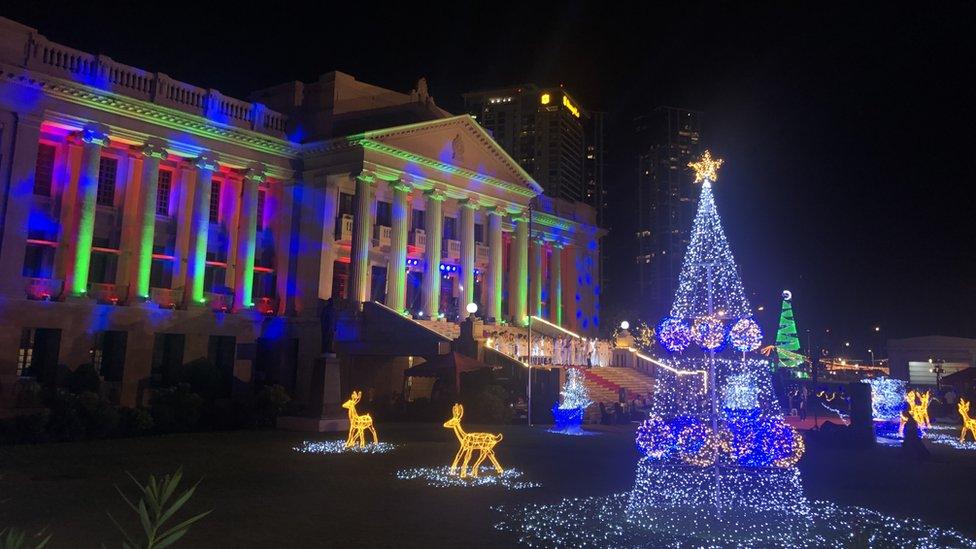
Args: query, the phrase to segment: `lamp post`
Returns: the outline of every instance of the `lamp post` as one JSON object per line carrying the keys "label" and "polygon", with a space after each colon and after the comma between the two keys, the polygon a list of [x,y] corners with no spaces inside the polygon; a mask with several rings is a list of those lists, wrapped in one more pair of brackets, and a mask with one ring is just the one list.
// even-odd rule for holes
{"label": "lamp post", "polygon": [[941,376],[945,373],[944,366],[944,360],[938,359],[929,358],[930,368],[930,372],[936,374],[936,386],[937,390],[941,390]]}
{"label": "lamp post", "polygon": [[870,355],[870,362],[871,366],[874,366],[875,362],[873,350],[872,349],[868,349],[868,351]]}

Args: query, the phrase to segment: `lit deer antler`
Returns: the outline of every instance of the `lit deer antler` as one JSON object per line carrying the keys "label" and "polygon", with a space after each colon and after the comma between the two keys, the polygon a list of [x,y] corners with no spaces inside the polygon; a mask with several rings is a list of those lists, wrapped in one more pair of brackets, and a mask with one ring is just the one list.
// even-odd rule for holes
{"label": "lit deer antler", "polygon": [[479,450],[480,454],[471,467],[471,475],[477,478],[480,465],[486,458],[490,460],[498,474],[502,474],[504,470],[496,459],[493,448],[503,438],[503,434],[477,433],[465,433],[461,426],[461,419],[463,415],[463,405],[455,404],[452,409],[453,418],[445,422],[443,426],[453,430],[459,442],[460,447],[451,465],[451,474],[457,469],[459,461],[463,458],[460,468],[460,477],[465,478],[467,474],[468,464],[471,459],[474,450]]}
{"label": "lit deer antler", "polygon": [[349,421],[350,423],[349,432],[345,446],[347,448],[355,446],[358,437],[359,446],[365,447],[365,436],[364,434],[367,429],[371,432],[374,444],[378,443],[377,433],[373,425],[373,418],[368,414],[359,415],[356,410],[356,406],[361,399],[362,394],[361,391],[353,391],[349,400],[341,406],[349,410]]}

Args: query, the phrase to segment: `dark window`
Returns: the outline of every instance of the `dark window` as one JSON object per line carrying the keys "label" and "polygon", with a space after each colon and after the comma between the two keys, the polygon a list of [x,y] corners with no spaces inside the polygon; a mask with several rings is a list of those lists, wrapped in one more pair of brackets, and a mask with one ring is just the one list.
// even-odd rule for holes
{"label": "dark window", "polygon": [[61,331],[56,329],[32,328],[23,328],[19,347],[17,369],[17,375],[35,378],[37,382],[53,381],[56,374],[60,345]]}
{"label": "dark window", "polygon": [[105,331],[96,334],[95,344],[92,350],[92,363],[103,379],[108,382],[122,382],[127,340],[127,331]]}
{"label": "dark window", "polygon": [[485,242],[484,237],[484,224],[474,224],[474,238],[475,242],[481,243],[483,244]]}
{"label": "dark window", "polygon": [[208,292],[219,293],[229,293],[229,289],[225,286],[226,268],[221,266],[207,265],[205,269],[204,284],[204,290]]}
{"label": "dark window", "polygon": [[339,198],[338,211],[339,217],[345,214],[349,215],[353,215],[353,203],[354,195],[346,193],[340,193]]}
{"label": "dark window", "polygon": [[424,229],[425,217],[425,211],[415,209],[412,213],[412,229]]}
{"label": "dark window", "polygon": [[101,157],[99,166],[97,192],[96,195],[96,201],[98,205],[109,206],[114,206],[116,177],[118,161],[113,158]]}
{"label": "dark window", "polygon": [[38,148],[34,178],[33,193],[39,196],[51,196],[56,148],[55,146],[41,143]]}
{"label": "dark window", "polygon": [[376,225],[382,226],[391,227],[391,220],[392,216],[391,211],[392,206],[390,202],[377,201]]}
{"label": "dark window", "polygon": [[371,271],[371,287],[370,298],[372,301],[385,302],[386,296],[386,288],[387,268],[382,266],[372,266]]}
{"label": "dark window", "polygon": [[457,240],[457,219],[454,217],[445,217],[444,220],[443,234],[445,239]]}
{"label": "dark window", "polygon": [[118,259],[118,255],[110,253],[98,252],[92,252],[89,277],[89,282],[111,284],[115,283]]}
{"label": "dark window", "polygon": [[259,189],[257,193],[256,220],[256,227],[258,231],[264,230],[265,226],[265,217],[264,213],[266,200],[266,195],[267,191],[263,189]]}
{"label": "dark window", "polygon": [[25,255],[22,275],[27,277],[42,278],[51,278],[53,275],[53,268],[56,249],[52,246],[33,244],[27,244],[25,251]]}
{"label": "dark window", "polygon": [[220,195],[221,185],[219,181],[212,181],[209,209],[209,219],[210,223],[219,223]]}
{"label": "dark window", "polygon": [[221,382],[216,396],[221,397],[228,397],[232,394],[234,381],[234,369],[236,345],[236,339],[232,336],[209,336],[208,359],[216,368],[221,378]]}
{"label": "dark window", "polygon": [[185,335],[163,333],[154,335],[153,356],[151,370],[151,380],[157,386],[170,386],[176,383],[178,379],[179,370],[182,365],[185,342]]}
{"label": "dark window", "polygon": [[263,298],[274,298],[276,294],[276,278],[274,272],[255,272],[253,277],[252,298],[256,300]]}
{"label": "dark window", "polygon": [[167,170],[161,170],[159,173],[156,200],[156,214],[161,215],[168,216],[172,184],[172,172]]}
{"label": "dark window", "polygon": [[150,287],[167,289],[171,288],[173,273],[173,261],[168,259],[153,259],[151,264],[150,279]]}

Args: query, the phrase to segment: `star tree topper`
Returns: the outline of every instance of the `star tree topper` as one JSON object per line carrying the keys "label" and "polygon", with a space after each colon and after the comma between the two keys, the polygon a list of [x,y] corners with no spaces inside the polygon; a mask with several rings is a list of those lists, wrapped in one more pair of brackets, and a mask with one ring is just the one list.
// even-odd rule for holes
{"label": "star tree topper", "polygon": [[695,171],[695,183],[700,183],[705,181],[709,181],[713,182],[717,181],[717,172],[723,163],[724,159],[713,159],[711,155],[710,151],[706,150],[697,162],[691,162],[687,165]]}

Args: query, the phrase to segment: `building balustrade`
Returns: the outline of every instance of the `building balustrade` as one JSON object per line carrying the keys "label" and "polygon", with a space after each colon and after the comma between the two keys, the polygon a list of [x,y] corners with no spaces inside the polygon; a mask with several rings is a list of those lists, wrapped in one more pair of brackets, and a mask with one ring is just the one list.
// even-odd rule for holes
{"label": "building balustrade", "polygon": [[278,309],[278,299],[270,297],[261,297],[255,301],[254,309],[262,315],[271,316],[275,315]]}
{"label": "building balustrade", "polygon": [[128,291],[128,285],[120,285],[112,283],[89,283],[88,288],[87,295],[99,304],[116,305],[124,304]]}
{"label": "building balustrade", "polygon": [[461,245],[460,241],[451,239],[444,239],[443,244],[443,250],[442,257],[453,260],[456,260],[460,258],[460,253]]}
{"label": "building balustrade", "polygon": [[477,244],[475,250],[475,260],[477,264],[484,266],[488,264],[489,260],[489,249],[487,245]]}
{"label": "building balustrade", "polygon": [[225,293],[205,292],[204,295],[206,303],[211,310],[215,312],[230,312],[233,310],[234,300],[234,295]]}
{"label": "building balustrade", "polygon": [[426,233],[424,229],[418,229],[420,228],[412,230],[410,238],[410,244],[416,248],[420,252],[426,252]]}
{"label": "building balustrade", "polygon": [[377,241],[379,246],[382,248],[389,248],[391,245],[391,227],[378,225],[374,229],[374,237]]}
{"label": "building balustrade", "polygon": [[60,279],[38,278],[29,278],[25,287],[25,292],[28,299],[43,301],[59,301],[63,295],[64,287],[64,281]]}
{"label": "building balustrade", "polygon": [[182,303],[183,288],[174,289],[164,288],[159,288],[151,287],[149,294],[149,301],[155,304],[162,309],[175,309],[181,307]]}
{"label": "building balustrade", "polygon": [[339,233],[336,237],[338,241],[346,242],[351,241],[352,237],[354,217],[348,214],[343,214],[339,226]]}
{"label": "building balustrade", "polygon": [[27,53],[26,68],[40,72],[70,79],[94,87],[203,117],[218,123],[255,131],[280,138],[285,138],[286,116],[268,109],[263,104],[249,102],[225,96],[216,90],[201,88],[175,80],[162,73],[153,73],[117,62],[104,55],[95,55],[58,44],[36,34],[32,34],[24,48]]}

